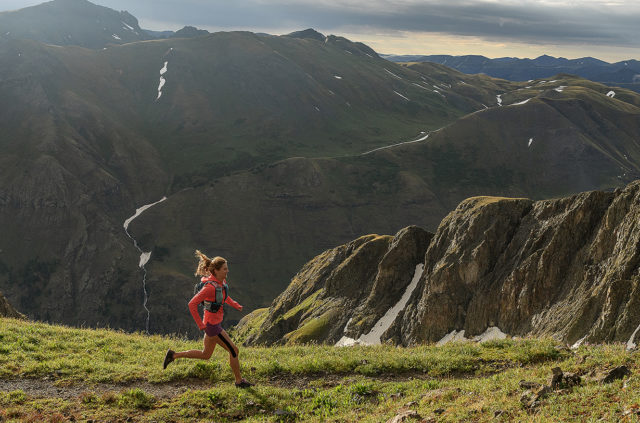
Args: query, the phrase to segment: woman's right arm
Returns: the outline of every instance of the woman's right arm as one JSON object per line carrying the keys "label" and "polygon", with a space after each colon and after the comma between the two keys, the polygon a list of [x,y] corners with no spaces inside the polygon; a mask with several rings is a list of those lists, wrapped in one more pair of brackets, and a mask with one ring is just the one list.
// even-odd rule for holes
{"label": "woman's right arm", "polygon": [[200,330],[204,330],[206,326],[203,322],[198,312],[198,305],[206,299],[206,294],[207,289],[211,286],[207,285],[202,289],[189,301],[188,306],[191,314],[193,318]]}

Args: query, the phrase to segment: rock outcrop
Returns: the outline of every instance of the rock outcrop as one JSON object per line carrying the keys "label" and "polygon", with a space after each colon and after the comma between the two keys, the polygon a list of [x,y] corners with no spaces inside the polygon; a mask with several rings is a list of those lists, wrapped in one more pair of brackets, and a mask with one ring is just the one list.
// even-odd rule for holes
{"label": "rock outcrop", "polygon": [[21,318],[25,318],[25,316],[17,311],[6,299],[0,291],[0,317]]}
{"label": "rock outcrop", "polygon": [[397,318],[390,333],[396,336],[395,340],[406,345],[437,341],[453,330],[463,330],[469,335],[476,335],[494,326],[511,335],[553,336],[568,343],[610,341],[634,342],[632,335],[640,323],[640,225],[640,180],[616,192],[589,192],[562,199],[534,202],[524,199],[472,198],[465,201],[443,220],[426,254],[424,271],[419,286],[403,314]]}
{"label": "rock outcrop", "polygon": [[416,265],[421,263],[432,234],[418,227],[408,227],[398,232],[395,237],[374,235],[363,236],[351,242],[326,251],[307,263],[293,279],[286,291],[276,298],[269,309],[259,309],[242,319],[237,327],[238,334],[248,345],[313,342],[335,343],[345,335],[356,338],[369,332],[388,309],[399,301],[414,276]]}
{"label": "rock outcrop", "polygon": [[[612,192],[591,191],[565,198],[541,201],[492,197],[476,197],[465,200],[443,220],[434,237],[414,227],[403,230],[395,238],[370,235],[324,253],[306,265],[268,311],[264,309],[242,322],[249,343],[300,342],[311,341],[334,343],[343,335],[354,340],[370,332],[383,315],[402,295],[409,283],[416,263],[423,262],[424,270],[403,309],[378,340],[408,345],[436,342],[453,333],[459,338],[477,336],[492,328],[514,336],[550,336],[569,343],[616,341],[634,347],[640,327],[640,180]],[[421,249],[428,238],[430,243],[422,261]],[[309,336],[306,328],[323,328]]]}

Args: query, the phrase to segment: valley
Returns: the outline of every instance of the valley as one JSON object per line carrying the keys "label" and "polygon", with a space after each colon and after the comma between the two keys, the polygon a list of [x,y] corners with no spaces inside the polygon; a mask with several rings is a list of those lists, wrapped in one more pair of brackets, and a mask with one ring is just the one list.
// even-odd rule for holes
{"label": "valley", "polygon": [[[435,63],[396,64],[383,59],[367,45],[307,29],[281,36],[243,32],[196,33],[192,38],[142,39],[90,48],[3,36],[0,40],[0,222],[0,289],[15,307],[33,319],[77,325],[106,326],[157,333],[198,334],[185,308],[193,288],[194,249],[229,258],[232,295],[249,311],[265,307],[286,288],[294,274],[314,256],[366,234],[393,234],[412,224],[434,232],[442,219],[465,198],[484,195],[549,199],[595,189],[612,190],[626,185],[640,176],[640,98],[637,93],[562,74],[552,78],[520,83],[478,75],[467,75]],[[140,207],[168,198],[141,214],[124,231],[123,224]],[[226,325],[234,325],[243,315],[231,311]],[[114,22],[128,21],[125,15],[106,12]],[[46,7],[63,7],[66,0],[55,0]]]}

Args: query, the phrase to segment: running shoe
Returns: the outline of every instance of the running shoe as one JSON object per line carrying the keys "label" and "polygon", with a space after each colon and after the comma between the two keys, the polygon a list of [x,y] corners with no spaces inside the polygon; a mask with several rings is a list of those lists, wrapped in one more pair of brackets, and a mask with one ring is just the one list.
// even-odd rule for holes
{"label": "running shoe", "polygon": [[164,361],[163,366],[164,370],[173,360],[174,362],[174,351],[173,351],[170,349],[168,349]]}
{"label": "running shoe", "polygon": [[254,386],[254,384],[249,382],[245,379],[244,378],[239,382],[234,385],[238,388],[247,388],[253,386]]}

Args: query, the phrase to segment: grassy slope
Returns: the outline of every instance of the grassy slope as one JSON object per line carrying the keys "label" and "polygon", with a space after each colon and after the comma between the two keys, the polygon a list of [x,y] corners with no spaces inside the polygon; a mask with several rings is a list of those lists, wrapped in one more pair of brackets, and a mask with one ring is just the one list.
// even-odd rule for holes
{"label": "grassy slope", "polygon": [[[626,411],[638,409],[640,380],[635,374],[640,363],[636,354],[625,352],[622,345],[585,346],[573,352],[548,340],[508,340],[477,344],[453,344],[441,347],[427,346],[405,349],[388,346],[345,348],[310,346],[241,349],[242,371],[258,385],[246,391],[235,390],[223,353],[217,350],[209,362],[181,360],[163,371],[160,364],[167,348],[199,348],[200,342],[103,330],[78,329],[0,318],[0,383],[39,382],[56,386],[58,394],[31,395],[17,388],[0,393],[0,417],[10,421],[39,420],[62,421],[67,419],[104,421],[131,418],[141,421],[232,421],[242,419],[249,421],[385,421],[403,409],[412,408],[424,417],[437,416],[438,421],[490,421],[501,411],[498,421],[618,421]],[[621,364],[629,366],[634,374],[627,380],[604,385],[586,379],[580,387],[551,393],[534,412],[525,410],[518,399],[524,390],[517,384],[522,380],[546,383],[553,367],[582,374],[607,370]],[[79,387],[79,394],[67,395],[63,393]]]}

